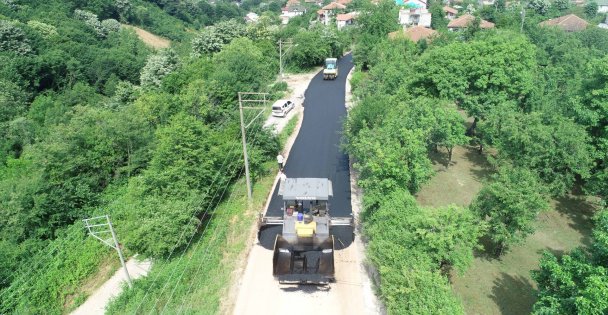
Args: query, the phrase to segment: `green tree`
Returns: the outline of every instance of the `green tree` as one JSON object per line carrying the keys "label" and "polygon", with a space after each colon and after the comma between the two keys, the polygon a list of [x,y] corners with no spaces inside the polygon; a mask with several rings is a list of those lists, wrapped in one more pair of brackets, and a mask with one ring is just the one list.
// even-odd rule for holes
{"label": "green tree", "polygon": [[608,310],[608,270],[603,267],[593,265],[583,251],[579,249],[558,259],[553,254],[545,252],[540,261],[540,270],[533,271],[532,275],[539,287],[539,299],[534,305],[533,314],[605,314]]}
{"label": "green tree", "polygon": [[169,74],[177,68],[179,61],[178,57],[173,50],[168,49],[156,54],[150,56],[141,72],[140,80],[142,85],[145,89],[156,88],[160,87],[164,77]]}
{"label": "green tree", "polygon": [[585,5],[584,10],[586,16],[591,19],[596,17],[598,10],[598,5],[596,2],[592,1],[590,2],[589,2]]}
{"label": "green tree", "polygon": [[534,231],[534,222],[539,212],[546,210],[548,206],[547,198],[543,193],[543,188],[534,173],[522,168],[503,168],[493,177],[493,182],[483,187],[471,204],[471,209],[477,213],[481,219],[488,222],[488,235],[495,246],[496,252],[500,257],[506,248],[523,240]]}
{"label": "green tree", "polygon": [[20,55],[25,55],[31,52],[32,49],[29,43],[29,40],[26,36],[24,31],[14,23],[9,21],[4,20],[0,20],[0,51],[11,52]]}
{"label": "green tree", "polygon": [[604,209],[604,210],[597,213],[594,219],[595,225],[593,231],[593,252],[595,261],[599,264],[604,266],[608,268],[608,210]]}
{"label": "green tree", "polygon": [[352,153],[358,161],[353,165],[360,173],[359,185],[363,188],[377,191],[382,194],[386,194],[400,187],[406,188],[413,193],[419,190],[422,184],[429,179],[433,172],[430,161],[427,155],[427,144],[422,131],[409,129],[397,121],[391,121],[378,128],[361,130],[357,138],[349,144]]}
{"label": "green tree", "polygon": [[448,166],[451,161],[454,146],[464,145],[468,143],[470,139],[465,135],[465,131],[464,119],[458,111],[453,107],[444,106],[436,108],[436,125],[432,132],[432,142],[437,146],[444,146],[448,152]]}
{"label": "green tree", "polygon": [[554,0],[553,5],[554,7],[560,11],[565,11],[569,9],[571,4],[570,5],[570,1],[566,0]]}
{"label": "green tree", "polygon": [[239,38],[234,40],[213,57],[213,72],[209,79],[210,90],[210,94],[214,102],[228,106],[233,105],[239,91],[262,91],[277,71],[277,64],[275,60],[269,56],[265,56],[257,46],[250,40],[246,38]]}
{"label": "green tree", "polygon": [[220,51],[223,45],[222,39],[218,35],[216,28],[210,25],[200,32],[192,41],[192,56],[197,57],[201,56],[201,55],[214,53]]}
{"label": "green tree", "polygon": [[551,3],[547,0],[532,0],[528,2],[528,8],[532,9],[533,10],[537,13],[541,15],[543,15],[547,14],[551,6]]}
{"label": "green tree", "polygon": [[443,5],[441,1],[436,0],[436,1],[431,2],[429,9],[431,16],[431,28],[437,30],[447,30],[447,26],[448,22],[446,18],[445,19],[445,14],[443,10]]}
{"label": "green tree", "polygon": [[441,269],[447,273],[451,267],[455,267],[459,272],[463,272],[473,260],[473,251],[478,245],[478,239],[484,231],[484,226],[472,211],[468,209],[453,205],[436,208],[422,208],[418,206],[414,198],[406,191],[400,188],[385,196],[378,209],[374,211],[366,221],[366,232],[377,241],[391,241],[413,251],[423,252],[430,258],[436,269]]}
{"label": "green tree", "polygon": [[468,210],[454,206],[438,209],[420,209],[413,198],[405,189],[397,189],[391,193],[382,197],[381,206],[369,216],[365,223],[365,232],[370,239],[368,247],[368,256],[379,271],[381,281],[380,292],[389,313],[400,314],[463,314],[462,305],[452,293],[447,280],[438,270],[442,263],[455,264],[459,270],[472,261],[472,249],[476,246],[478,233],[480,229],[476,219]]}
{"label": "green tree", "polygon": [[506,111],[496,111],[481,129],[483,133],[493,133],[493,143],[499,152],[499,157],[511,161],[516,166],[529,169],[535,171],[550,190],[553,195],[562,195],[571,189],[577,176],[588,179],[594,153],[589,144],[588,136],[581,126],[568,119],[557,116],[544,118],[542,114],[538,113],[524,114]]}
{"label": "green tree", "polygon": [[456,42],[430,50],[428,54],[423,54],[419,60],[414,64],[412,85],[417,93],[424,94],[455,101],[473,117],[483,119],[491,108],[507,100],[516,101],[521,107],[525,107],[526,102],[534,86],[534,72],[536,67],[535,56],[535,50],[531,43],[523,36],[508,32],[495,35],[489,35],[467,43]]}
{"label": "green tree", "polygon": [[323,40],[319,31],[317,30],[313,30],[311,31],[301,31],[294,37],[293,42],[298,47],[290,52],[288,62],[302,69],[307,69],[322,64],[325,58],[331,57],[331,47]]}

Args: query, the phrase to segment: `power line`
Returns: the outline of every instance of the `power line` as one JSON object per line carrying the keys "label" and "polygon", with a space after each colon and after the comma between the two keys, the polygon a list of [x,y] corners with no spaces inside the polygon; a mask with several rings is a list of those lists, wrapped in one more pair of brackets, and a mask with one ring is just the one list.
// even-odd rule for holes
{"label": "power line", "polygon": [[[23,286],[24,286],[34,279],[38,280],[39,278],[33,276],[42,272],[44,268],[39,268],[43,262],[46,262],[47,264],[53,260],[39,259],[36,263],[36,268],[31,268],[29,272],[24,275],[20,276],[18,279],[11,282],[11,285],[0,293],[0,297],[1,297],[8,292],[11,291],[9,295],[5,297],[4,301],[9,301],[16,302],[16,300],[12,298],[18,293],[22,294],[32,288],[26,288],[23,291]],[[64,253],[67,249],[59,246],[59,242],[55,245],[53,250],[48,252],[44,257],[49,255],[57,249],[61,249],[60,254]],[[72,233],[65,239],[60,241],[70,241],[75,238],[78,234],[76,233]],[[29,277],[23,282],[20,283],[18,282],[25,277]],[[55,261],[53,266],[57,266],[58,261]],[[4,304],[2,307],[6,307]],[[13,306],[16,304],[12,304]]]}
{"label": "power line", "polygon": [[[187,267],[187,265],[185,265],[183,270],[176,282],[175,286],[172,290],[169,298],[163,307],[163,310],[161,310],[161,314],[165,308],[172,298],[173,295]],[[166,283],[158,297],[155,306],[162,295],[165,289],[166,285],[170,282],[174,272],[179,266],[179,261],[170,275],[170,279]],[[201,233],[204,234],[213,218],[215,211],[213,211],[204,229]],[[188,248],[195,235],[193,234],[188,244],[184,250],[184,254]],[[253,134],[255,135],[252,138],[252,143],[255,143],[255,139],[257,136],[259,131]],[[195,252],[198,247],[202,242],[198,242],[193,252]],[[228,186],[226,186],[222,195],[223,196]],[[192,258],[193,254],[188,260],[189,262]],[[242,173],[242,169],[239,176],[239,178]],[[180,262],[183,257],[183,253],[180,260]],[[230,197],[231,198],[234,192],[234,190]]]}
{"label": "power line", "polygon": [[[175,286],[172,290],[171,294],[169,298],[163,307],[164,308],[161,310],[161,314],[162,313],[168,304],[170,302],[177,287],[182,278],[187,267],[187,264],[179,277],[176,282]],[[213,239],[215,239],[216,235],[215,233],[212,233],[212,240],[209,241],[208,245],[203,253],[203,257],[208,250]],[[205,229],[206,230],[210,223],[212,219],[215,212],[213,212],[210,219],[209,220]],[[198,242],[196,246],[193,250],[195,253],[202,242]],[[255,145],[255,138],[256,138],[258,134],[256,133],[253,138],[251,142]],[[232,198],[236,190],[233,190],[229,198],[229,202]],[[199,265],[199,267],[193,278],[195,278],[201,265]],[[189,261],[191,260],[194,255],[193,255],[187,260]],[[192,280],[190,283],[193,284]],[[188,290],[189,294],[190,290]],[[241,173],[242,175],[242,170]]]}
{"label": "power line", "polygon": [[[231,155],[229,153],[225,158],[212,183],[209,187],[209,190],[215,182],[219,177],[219,175],[223,173],[225,163]],[[180,241],[181,241],[186,232],[185,229],[180,236],[180,237],[172,249],[167,259],[167,260],[171,258]],[[203,215],[204,218],[213,204],[213,200],[215,200],[215,197],[221,189],[220,186],[216,191]],[[147,297],[150,291],[146,291],[146,292],[135,312],[137,312],[143,304]],[[152,283],[152,287],[156,283],[162,272],[158,271],[156,276]],[[231,150],[237,146],[238,142],[234,142],[230,150]],[[164,271],[168,264],[161,270]],[[193,217],[196,212],[196,208],[193,213]],[[229,182],[226,187],[231,184]],[[199,225],[203,222],[199,222]],[[194,233],[196,235],[196,229]],[[186,252],[184,251],[182,255]]]}
{"label": "power line", "polygon": [[[231,155],[227,155],[224,160],[213,181],[210,187],[212,187],[215,182],[224,169],[224,166],[230,156]],[[180,237],[172,249],[167,259],[168,260],[171,258],[180,241],[181,241],[186,232],[185,229],[180,236]],[[212,204],[215,199],[216,194],[220,191],[221,187],[216,190],[216,192],[210,201],[210,203],[207,208],[203,214],[203,218],[207,213]],[[147,297],[150,291],[146,291],[141,301],[136,310],[136,313],[143,304]],[[162,273],[162,272],[158,271],[153,281],[152,286],[154,285]],[[232,147],[231,150],[236,147],[238,142],[235,142]],[[196,212],[194,208],[193,217]],[[161,270],[164,271],[166,266]]]}

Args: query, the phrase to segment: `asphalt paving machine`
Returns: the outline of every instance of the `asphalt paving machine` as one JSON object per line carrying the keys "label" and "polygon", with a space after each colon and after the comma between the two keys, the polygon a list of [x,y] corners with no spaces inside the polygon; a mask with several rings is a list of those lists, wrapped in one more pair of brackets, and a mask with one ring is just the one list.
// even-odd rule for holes
{"label": "asphalt paving machine", "polygon": [[325,66],[323,70],[323,78],[324,80],[331,79],[333,80],[337,78],[338,74],[338,69],[337,58],[327,58],[325,61]]}
{"label": "asphalt paving machine", "polygon": [[282,233],[276,236],[273,252],[273,276],[281,283],[302,283],[327,284],[335,279],[334,250],[334,238],[330,233],[330,226],[348,225],[353,226],[353,217],[331,217],[329,211],[329,199],[333,194],[331,180],[323,178],[287,178],[280,183],[279,192],[283,200],[282,217],[261,217],[261,225],[282,225]]}

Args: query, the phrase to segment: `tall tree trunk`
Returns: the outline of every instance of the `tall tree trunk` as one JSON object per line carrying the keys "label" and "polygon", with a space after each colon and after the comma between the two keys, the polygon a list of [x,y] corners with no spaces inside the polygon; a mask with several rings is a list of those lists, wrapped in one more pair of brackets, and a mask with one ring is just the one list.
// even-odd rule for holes
{"label": "tall tree trunk", "polygon": [[472,124],[467,130],[465,134],[470,137],[474,135],[475,133],[476,126],[479,120],[479,118],[478,117],[474,117],[474,120]]}
{"label": "tall tree trunk", "polygon": [[448,147],[448,165],[445,167],[447,168],[451,162],[453,153],[453,147],[449,146],[451,147]]}

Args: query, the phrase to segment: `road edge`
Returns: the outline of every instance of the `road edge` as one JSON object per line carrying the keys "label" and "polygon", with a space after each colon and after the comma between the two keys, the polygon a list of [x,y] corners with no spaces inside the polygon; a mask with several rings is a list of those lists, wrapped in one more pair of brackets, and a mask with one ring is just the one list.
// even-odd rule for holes
{"label": "road edge", "polygon": [[[363,237],[361,223],[359,219],[359,215],[361,211],[362,194],[362,190],[358,185],[359,173],[353,168],[353,157],[348,153],[349,159],[350,185],[351,193],[351,204],[355,225],[355,238],[353,244],[356,248],[357,257],[360,265],[360,274],[362,282],[364,297],[365,312],[371,314],[387,314],[383,304],[376,294],[376,287],[378,276],[377,270],[372,265],[367,262],[365,253],[366,243]],[[350,80],[357,66],[353,66],[351,70],[347,75],[345,91],[345,106],[347,110],[347,116],[354,105],[351,90]]]}

